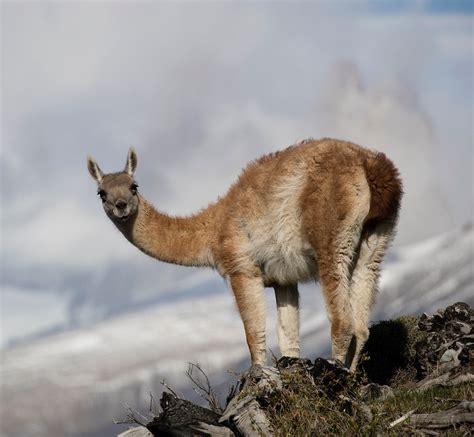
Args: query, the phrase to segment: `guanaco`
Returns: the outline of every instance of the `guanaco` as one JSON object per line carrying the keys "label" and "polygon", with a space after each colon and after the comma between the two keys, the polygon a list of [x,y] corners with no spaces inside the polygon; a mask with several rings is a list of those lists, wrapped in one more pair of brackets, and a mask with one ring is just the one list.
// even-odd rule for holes
{"label": "guanaco", "polygon": [[397,169],[384,154],[363,148],[352,143],[331,139],[309,139],[280,151],[266,155],[250,163],[224,196],[192,216],[174,217],[158,211],[141,195],[134,177],[137,165],[137,155],[130,147],[124,171],[105,175],[93,158],[88,157],[88,170],[98,185],[98,192],[107,215],[128,240],[146,254],[162,261],[187,266],[212,267],[227,279],[233,292],[243,323],[253,365],[262,365],[266,362],[265,304],[264,287],[274,287],[277,307],[277,331],[281,355],[299,358],[299,300],[298,283],[315,280],[320,281],[331,326],[332,357],[354,371],[362,347],[368,338],[369,314],[376,292],[381,262],[394,236],[402,194],[402,183]]}

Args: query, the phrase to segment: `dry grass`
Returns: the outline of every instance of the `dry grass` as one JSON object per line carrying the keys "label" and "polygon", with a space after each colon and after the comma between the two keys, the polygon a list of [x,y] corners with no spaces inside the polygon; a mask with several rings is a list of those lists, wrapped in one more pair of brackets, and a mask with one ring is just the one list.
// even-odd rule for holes
{"label": "dry grass", "polygon": [[282,374],[283,390],[275,392],[266,398],[267,404],[265,408],[277,436],[344,435],[367,435],[368,427],[366,415],[359,407],[358,403],[353,401],[356,396],[354,391],[355,385],[355,379],[348,381],[345,387],[341,389],[338,380],[330,381],[328,374],[324,377],[327,384],[338,388],[335,392],[330,390],[331,393],[319,389],[318,384],[314,384],[310,375],[303,370],[299,370],[295,372]]}
{"label": "dry grass", "polygon": [[[328,436],[384,436],[417,435],[416,429],[403,423],[390,430],[389,424],[413,409],[417,413],[429,413],[452,408],[461,401],[474,398],[474,384],[465,384],[455,387],[439,387],[423,392],[417,392],[403,388],[396,389],[393,397],[383,401],[373,401],[367,405],[372,417],[368,417],[362,406],[356,390],[350,385],[336,394],[329,394],[318,389],[304,372],[283,375],[283,389],[266,398],[265,409],[275,430],[276,436],[287,437],[323,435]],[[454,436],[472,435],[472,430],[467,426],[447,429],[443,435]]]}

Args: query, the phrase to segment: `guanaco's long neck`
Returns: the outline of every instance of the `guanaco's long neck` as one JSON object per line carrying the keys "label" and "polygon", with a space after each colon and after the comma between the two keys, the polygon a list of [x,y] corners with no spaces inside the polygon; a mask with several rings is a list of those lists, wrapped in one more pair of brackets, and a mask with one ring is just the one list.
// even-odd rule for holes
{"label": "guanaco's long neck", "polygon": [[165,262],[189,266],[204,266],[215,267],[211,250],[213,215],[209,209],[189,217],[171,217],[158,211],[143,197],[139,194],[139,204],[137,215],[124,224],[114,223],[129,241],[146,254]]}

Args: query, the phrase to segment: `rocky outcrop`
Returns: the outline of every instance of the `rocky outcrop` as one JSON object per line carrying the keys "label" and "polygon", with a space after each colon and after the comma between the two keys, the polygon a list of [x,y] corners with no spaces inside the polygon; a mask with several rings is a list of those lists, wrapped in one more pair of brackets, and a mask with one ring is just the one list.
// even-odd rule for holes
{"label": "rocky outcrop", "polygon": [[415,364],[420,380],[418,384],[418,389],[425,390],[436,385],[453,385],[460,382],[474,381],[474,310],[464,303],[457,303],[431,316],[426,314],[422,315],[418,324],[419,329],[426,334],[426,338],[416,344],[416,355]]}
{"label": "rocky outcrop", "polygon": [[[410,389],[364,381],[371,372],[352,374],[338,363],[319,358],[314,361],[284,357],[277,361],[274,367],[253,367],[241,377],[224,410],[217,407],[212,389],[206,389],[211,395],[211,409],[198,406],[171,393],[164,393],[160,402],[161,412],[143,427],[122,436],[139,437],[150,435],[185,436],[203,435],[220,437],[239,436],[266,436],[294,434],[294,431],[280,430],[274,419],[283,414],[292,413],[295,421],[300,420],[306,406],[310,410],[317,410],[320,417],[332,415],[331,419],[319,417],[311,419],[311,428],[303,432],[324,434],[328,428],[324,421],[331,420],[334,427],[345,421],[349,424],[331,432],[338,434],[361,429],[369,431],[408,427],[404,432],[411,432],[421,428],[426,435],[445,428],[462,426],[468,430],[474,431],[474,402],[470,399],[460,399],[455,406],[428,413],[414,409],[392,421],[384,424],[387,414],[381,408],[402,390],[407,390],[414,396],[436,386],[451,387],[473,381],[474,351],[474,312],[466,303],[456,303],[433,315],[423,315],[418,319],[411,318],[409,329],[399,321],[391,324],[386,323],[381,331],[376,325],[373,332],[387,332],[391,337],[379,338],[374,344],[389,344],[393,339],[394,327],[404,326],[403,335],[398,338],[398,349],[403,356],[398,361],[417,371],[405,374],[410,380]],[[376,366],[379,351],[370,355],[370,347],[367,351],[372,366]],[[377,379],[382,374],[375,372]],[[473,393],[468,390],[462,393]]]}

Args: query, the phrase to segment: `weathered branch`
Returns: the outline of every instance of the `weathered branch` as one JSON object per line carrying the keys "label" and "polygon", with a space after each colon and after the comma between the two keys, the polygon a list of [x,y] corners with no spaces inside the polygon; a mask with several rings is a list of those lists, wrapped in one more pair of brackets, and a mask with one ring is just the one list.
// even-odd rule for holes
{"label": "weathered branch", "polygon": [[[164,392],[160,401],[162,412],[149,423],[147,427],[154,435],[185,436],[206,435],[232,436],[233,434],[230,429],[219,423],[220,414],[194,404],[192,402],[178,398],[172,394]],[[207,435],[203,430],[207,429]],[[210,430],[213,430],[212,435]],[[217,430],[220,433],[216,434]]]}
{"label": "weathered branch", "polygon": [[415,414],[410,417],[409,423],[416,427],[423,427],[436,429],[439,428],[446,428],[450,426],[467,423],[474,424],[474,401],[463,401],[456,406],[448,410],[426,414]]}
{"label": "weathered branch", "polygon": [[389,428],[392,428],[396,426],[410,418],[410,417],[415,411],[416,410],[412,410],[403,415],[399,418],[389,424]]}

